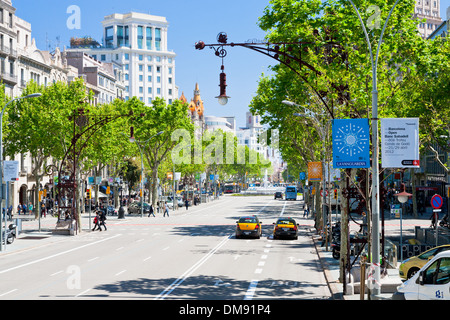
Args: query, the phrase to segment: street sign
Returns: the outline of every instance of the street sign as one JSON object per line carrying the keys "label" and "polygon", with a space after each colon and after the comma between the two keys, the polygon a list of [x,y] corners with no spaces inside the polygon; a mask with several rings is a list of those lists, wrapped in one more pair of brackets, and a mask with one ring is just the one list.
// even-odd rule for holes
{"label": "street sign", "polygon": [[440,209],[442,207],[443,201],[442,197],[440,195],[436,194],[431,199],[431,206],[435,209]]}

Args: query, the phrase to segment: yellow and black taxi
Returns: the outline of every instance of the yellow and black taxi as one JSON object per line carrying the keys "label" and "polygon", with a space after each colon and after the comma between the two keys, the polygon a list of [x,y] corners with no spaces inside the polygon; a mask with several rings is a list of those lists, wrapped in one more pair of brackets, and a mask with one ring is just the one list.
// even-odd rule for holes
{"label": "yellow and black taxi", "polygon": [[237,223],[236,228],[236,238],[238,239],[244,237],[253,237],[258,239],[261,237],[262,233],[262,223],[258,218],[257,216],[244,216],[246,217],[242,217],[235,223]]}
{"label": "yellow and black taxi", "polygon": [[294,239],[297,240],[298,238],[298,225],[294,219],[292,218],[280,218],[274,223],[273,239],[288,238]]}
{"label": "yellow and black taxi", "polygon": [[424,252],[419,255],[411,257],[411,258],[404,260],[401,264],[399,268],[399,277],[405,280],[409,279],[418,271],[430,260],[436,255],[441,252],[450,250],[450,243],[445,245],[438,246]]}

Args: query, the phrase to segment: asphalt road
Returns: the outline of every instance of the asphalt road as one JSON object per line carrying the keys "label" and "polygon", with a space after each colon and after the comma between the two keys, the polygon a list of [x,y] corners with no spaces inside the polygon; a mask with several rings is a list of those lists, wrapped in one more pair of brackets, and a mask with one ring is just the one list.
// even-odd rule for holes
{"label": "asphalt road", "polygon": [[[309,227],[313,222],[303,218],[302,201],[292,201],[274,200],[272,196],[246,197],[225,196],[218,200],[197,207],[183,208],[170,213],[170,217],[127,217],[124,221],[111,216],[107,221],[108,231],[96,232],[86,231],[75,237],[68,237],[26,250],[19,250],[1,256],[0,269],[0,299],[14,300],[45,299],[51,300],[68,299],[96,300],[100,299],[167,300],[243,300],[330,299],[330,293],[309,233]],[[240,216],[257,214],[263,223],[263,237],[259,239],[235,239],[234,232],[236,221]],[[299,240],[272,240],[272,224],[280,216],[294,217],[300,225]],[[87,218],[83,218],[83,224],[87,226]]]}

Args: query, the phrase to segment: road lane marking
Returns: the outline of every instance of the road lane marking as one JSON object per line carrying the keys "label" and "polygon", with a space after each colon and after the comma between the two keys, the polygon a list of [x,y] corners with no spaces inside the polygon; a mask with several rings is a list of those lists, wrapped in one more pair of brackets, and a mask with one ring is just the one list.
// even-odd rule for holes
{"label": "road lane marking", "polygon": [[120,272],[115,275],[116,276],[118,276],[126,272],[128,270],[124,270]]}
{"label": "road lane marking", "polygon": [[12,290],[7,292],[0,295],[0,297],[2,297],[6,295],[10,294],[18,290],[19,289],[14,289]]}
{"label": "road lane marking", "polygon": [[61,270],[61,271],[56,272],[50,275],[50,276],[54,276],[58,274],[65,272]]}
{"label": "road lane marking", "polygon": [[253,296],[256,290],[256,288],[258,284],[258,280],[253,280],[250,284],[248,289],[244,298],[244,300],[252,300],[253,298]]}
{"label": "road lane marking", "polygon": [[145,262],[151,259],[152,257],[151,256],[147,258],[142,261]]}
{"label": "road lane marking", "polygon": [[94,257],[96,258],[89,259],[88,262],[92,262],[100,258],[98,257]]}
{"label": "road lane marking", "polygon": [[85,248],[91,246],[113,239],[121,236],[121,234],[119,234],[114,236],[107,238],[94,242],[78,247],[58,253],[50,256],[35,260],[24,264],[18,265],[14,267],[0,271],[0,274],[2,274],[15,270],[35,264],[44,261],[63,255],[69,253]]}
{"label": "road lane marking", "polygon": [[163,300],[169,295],[181,284],[194,272],[202,265],[212,256],[223,246],[231,239],[232,235],[229,235],[224,239],[214,248],[205,256],[201,259],[184,273],[169,286],[156,297],[155,300]]}
{"label": "road lane marking", "polygon": [[82,292],[75,296],[75,297],[79,297],[85,295],[88,291],[92,290],[90,289],[92,288],[88,289]]}

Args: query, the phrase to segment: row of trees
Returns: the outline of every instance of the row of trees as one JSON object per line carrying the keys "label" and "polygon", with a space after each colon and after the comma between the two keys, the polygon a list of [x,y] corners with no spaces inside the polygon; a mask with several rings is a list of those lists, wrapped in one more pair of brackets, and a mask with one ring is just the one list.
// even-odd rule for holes
{"label": "row of trees", "polygon": [[[371,119],[372,89],[372,69],[369,49],[359,20],[350,2],[345,0],[271,0],[259,21],[259,25],[266,33],[266,40],[271,43],[282,42],[302,42],[302,46],[292,45],[280,49],[302,58],[302,64],[279,64],[271,68],[272,76],[262,75],[257,92],[251,103],[251,111],[260,115],[263,123],[280,130],[279,147],[284,160],[306,172],[308,161],[322,161],[322,140],[313,120],[304,120],[292,114],[304,112],[306,108],[320,115],[321,126],[327,126],[332,119],[364,118]],[[447,39],[423,40],[416,27],[421,21],[413,18],[415,0],[401,0],[392,14],[385,32],[378,59],[378,118],[398,118],[420,117],[420,136],[421,152],[437,144],[444,150],[448,150],[450,115],[450,43]],[[376,50],[383,25],[395,1],[391,0],[359,0],[354,3],[361,13],[362,21],[367,25],[372,49]],[[287,99],[303,107],[287,106],[281,102]],[[321,225],[320,204],[317,208],[317,225]],[[368,8],[375,5],[381,9],[380,15]],[[381,27],[372,24],[375,16],[381,23]],[[353,168],[351,175],[353,183],[356,172]],[[332,145],[330,140],[325,142]]]}
{"label": "row of trees", "polygon": [[[145,174],[149,178],[152,202],[157,202],[157,181],[166,182],[166,172],[176,171],[189,178],[194,178],[196,173],[201,172],[220,174],[222,179],[240,179],[247,174],[252,175],[259,174],[262,169],[271,166],[245,147],[237,147],[237,140],[234,135],[226,134],[223,140],[215,140],[224,133],[211,134],[207,131],[201,139],[195,139],[194,127],[189,118],[187,105],[178,100],[168,106],[163,99],[156,98],[151,106],[147,106],[135,97],[126,101],[117,99],[110,103],[96,106],[91,104],[92,93],[87,90],[82,78],[70,83],[58,82],[47,87],[41,86],[31,81],[23,92],[23,96],[38,92],[43,95],[38,98],[21,100],[9,106],[3,118],[4,138],[3,137],[4,155],[13,158],[18,154],[29,154],[32,160],[32,174],[36,179],[36,185],[39,186],[44,176],[48,175],[50,166],[58,167],[68,150],[74,137],[74,125],[72,119],[74,112],[82,108],[90,119],[107,116],[118,119],[106,123],[89,138],[81,152],[77,168],[79,177],[84,178],[94,175],[107,166],[114,177],[122,177],[136,189],[139,185],[142,152]],[[225,144],[230,142],[233,147],[233,163],[217,162],[225,148]],[[134,128],[134,137],[138,143],[130,143],[130,128]],[[76,128],[78,133],[92,123],[85,123]],[[243,153],[246,159],[239,162],[237,158]],[[178,136],[175,132],[183,132],[184,136]],[[34,199],[38,199],[38,187]],[[195,154],[200,149],[200,158]],[[4,101],[11,99],[3,96]],[[184,145],[188,148],[178,148]],[[70,155],[66,160],[70,162]]]}

